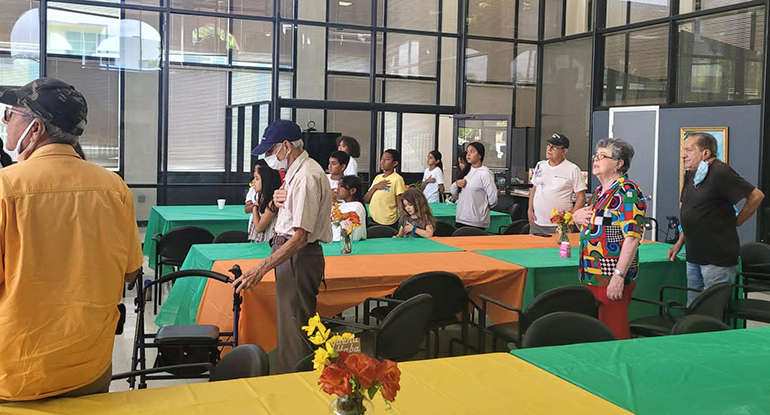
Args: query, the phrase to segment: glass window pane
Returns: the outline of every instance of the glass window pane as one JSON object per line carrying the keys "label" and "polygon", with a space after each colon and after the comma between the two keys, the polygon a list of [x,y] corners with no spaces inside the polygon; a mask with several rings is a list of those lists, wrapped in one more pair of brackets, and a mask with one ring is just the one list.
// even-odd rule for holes
{"label": "glass window pane", "polygon": [[468,40],[466,52],[466,80],[480,82],[513,82],[513,57],[514,43],[499,42],[476,40]]}
{"label": "glass window pane", "polygon": [[[397,124],[397,114],[392,112],[386,112],[384,119],[384,147],[380,151],[378,155],[378,160],[385,149],[395,149],[397,146],[397,130],[396,132]],[[381,170],[378,165],[375,171],[379,171]]]}
{"label": "glass window pane", "polygon": [[417,104],[436,105],[436,81],[403,80],[387,79],[385,82],[385,102],[389,103],[412,104]]}
{"label": "glass window pane", "polygon": [[232,60],[234,65],[252,66],[268,68],[272,66],[272,30],[273,22],[238,20],[233,19],[231,28],[233,49],[232,54]]}
{"label": "glass window pane", "polygon": [[353,25],[372,26],[372,16],[371,0],[337,0],[329,2],[329,21],[333,22]]}
{"label": "glass window pane", "polygon": [[679,9],[680,14],[688,13],[696,11],[709,9],[731,5],[743,3],[749,0],[680,0]]}
{"label": "glass window pane", "polygon": [[426,166],[425,161],[429,152],[435,149],[436,115],[430,114],[412,114],[404,113],[402,121],[402,137],[401,160],[402,158],[401,172],[417,173],[423,172]]}
{"label": "glass window pane", "polygon": [[[126,182],[139,184],[156,183],[158,179],[158,131],[159,109],[159,92],[160,86],[158,72],[152,71],[146,71],[124,70],[123,106],[124,110],[122,116],[124,143],[122,151],[124,155],[124,178]],[[92,106],[89,101],[89,124],[92,119],[90,115]]]}
{"label": "glass window pane", "polygon": [[[210,12],[244,14],[246,15],[273,16],[273,0],[174,0],[170,0],[170,6],[173,8]],[[233,5],[232,9],[228,8],[231,1]]]}
{"label": "glass window pane", "polygon": [[[321,27],[300,25],[298,28],[297,51],[297,66],[296,70],[297,82],[297,98],[318,99],[324,99],[325,82],[326,34],[325,28]],[[316,125],[323,125],[320,121]]]}
{"label": "glass window pane", "polygon": [[437,31],[438,27],[438,0],[389,0],[386,2],[387,6],[386,26],[390,28],[410,29],[414,30],[433,31]]}
{"label": "glass window pane", "polygon": [[699,102],[762,99],[762,86],[765,8],[759,8],[684,22],[679,25],[679,42],[677,66],[677,94],[679,102]]}
{"label": "glass window pane", "polygon": [[517,86],[516,88],[515,127],[535,127],[536,117],[536,87],[532,86]]}
{"label": "glass window pane", "polygon": [[369,102],[369,77],[329,75],[327,80],[328,90],[328,100],[344,101]]}
{"label": "glass window pane", "polygon": [[[88,160],[106,168],[115,169],[119,168],[118,129],[119,119],[118,114],[119,70],[104,70],[97,61],[86,60],[71,58],[58,58],[48,57],[48,76],[60,79],[72,85],[85,96],[88,106],[88,123],[84,133],[79,140]],[[157,123],[153,126],[157,129]]]}
{"label": "glass window pane", "polygon": [[504,85],[477,85],[468,83],[466,89],[466,113],[471,114],[493,114],[510,115],[513,107],[513,87]]}
{"label": "glass window pane", "polygon": [[385,62],[387,74],[421,76],[436,77],[436,64],[437,38],[428,36],[420,36],[392,33],[386,34],[386,51]]}
{"label": "glass window pane", "polygon": [[227,19],[201,16],[172,14],[171,18],[170,43],[170,61],[183,63],[187,62],[198,63],[218,64],[222,65],[227,64],[228,46],[228,40],[234,47],[234,37],[228,35]]}
{"label": "glass window pane", "polygon": [[469,4],[467,24],[468,30],[468,34],[493,37],[510,38],[514,38],[514,28],[516,16],[516,1],[471,1]]}
{"label": "glass window pane", "polygon": [[607,0],[607,7],[606,26],[611,27],[630,24],[650,20],[667,17],[669,14],[669,0]]}
{"label": "glass window pane", "polygon": [[538,26],[539,4],[539,0],[519,0],[519,4],[518,17],[519,21],[518,26],[518,39],[533,40],[538,40]]}
{"label": "glass window pane", "polygon": [[298,19],[302,20],[319,21],[326,21],[326,1],[310,0],[298,0]]}
{"label": "glass window pane", "polygon": [[[169,75],[169,107],[168,124],[173,127],[168,129],[168,171],[224,171],[225,135],[225,108],[227,104],[227,72],[208,70],[192,70],[181,68],[173,68]],[[205,105],[201,105],[201,97],[205,97]]]}
{"label": "glass window pane", "polygon": [[569,159],[584,170],[588,170],[588,156],[590,149],[589,127],[590,115],[592,40],[588,38],[545,45],[543,51],[543,95],[541,123],[541,142],[540,157],[544,159],[545,140],[556,132],[567,135],[571,141]]}
{"label": "glass window pane", "polygon": [[515,76],[516,91],[515,115],[514,126],[517,127],[535,126],[536,85],[537,81],[537,47],[533,45],[518,44],[517,47],[517,56],[515,62],[516,73]]}
{"label": "glass window pane", "polygon": [[361,154],[357,159],[359,173],[368,173],[370,162],[371,112],[367,111],[352,111],[330,110],[327,113],[327,119],[326,132],[337,132],[347,136],[351,136],[357,140],[360,146]]}
{"label": "glass window pane", "polygon": [[[544,39],[550,39],[560,37],[562,36],[562,27],[564,0],[546,0],[545,7],[545,26]],[[531,0],[534,1],[538,0]]]}
{"label": "glass window pane", "polygon": [[280,11],[281,17],[287,19],[294,19],[294,0],[281,0]]}
{"label": "glass window pane", "polygon": [[272,74],[269,72],[240,72],[232,71],[231,103],[234,105],[242,104],[266,100],[270,100],[271,96],[271,84]]}
{"label": "glass window pane", "polygon": [[668,26],[659,26],[652,28],[613,35],[605,37],[605,69],[604,73],[605,81],[603,106],[664,103],[667,97],[668,45]]}
{"label": "glass window pane", "polygon": [[458,0],[443,0],[442,5],[443,8],[442,13],[442,32],[447,33],[457,33],[458,19],[458,6],[459,8]]}
{"label": "glass window pane", "polygon": [[591,22],[590,18],[591,10],[590,8],[592,3],[588,0],[567,0],[565,27],[565,35],[567,36],[586,32],[591,30]]}
{"label": "glass window pane", "polygon": [[333,71],[369,73],[371,69],[371,32],[357,30],[338,28],[329,28],[328,41],[328,70]]}
{"label": "glass window pane", "polygon": [[440,105],[456,105],[457,56],[457,39],[453,38],[442,38],[441,72],[440,87],[441,87],[440,100]]}
{"label": "glass window pane", "polygon": [[0,51],[6,52],[10,52],[12,58],[17,59],[39,59],[39,24],[38,1],[13,1],[4,3],[2,13],[0,13]]}

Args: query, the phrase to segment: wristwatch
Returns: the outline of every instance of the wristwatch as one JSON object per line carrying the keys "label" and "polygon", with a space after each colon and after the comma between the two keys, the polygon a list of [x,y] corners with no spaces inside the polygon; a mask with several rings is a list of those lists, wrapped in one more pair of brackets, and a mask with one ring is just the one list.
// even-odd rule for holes
{"label": "wristwatch", "polygon": [[624,277],[624,273],[617,268],[616,267],[613,271],[613,274],[618,276],[622,278]]}

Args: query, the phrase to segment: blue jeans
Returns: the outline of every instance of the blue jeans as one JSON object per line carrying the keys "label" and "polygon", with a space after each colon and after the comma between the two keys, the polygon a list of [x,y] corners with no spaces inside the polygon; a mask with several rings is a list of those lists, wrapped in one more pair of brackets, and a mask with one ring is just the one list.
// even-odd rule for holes
{"label": "blue jeans", "polygon": [[[727,267],[721,267],[713,265],[701,265],[687,262],[686,266],[687,276],[687,282],[688,288],[694,288],[704,290],[716,284],[723,282],[732,282],[737,274],[738,265]],[[692,291],[688,291],[688,298],[687,305],[689,306],[700,293]]]}

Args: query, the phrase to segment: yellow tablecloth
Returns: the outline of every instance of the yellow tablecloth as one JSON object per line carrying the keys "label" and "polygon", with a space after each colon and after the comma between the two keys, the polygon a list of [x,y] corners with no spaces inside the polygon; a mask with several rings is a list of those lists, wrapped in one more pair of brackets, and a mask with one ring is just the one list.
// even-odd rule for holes
{"label": "yellow tablecloth", "polygon": [[[393,412],[388,412],[380,394],[373,401],[376,414],[418,415],[517,414],[541,414],[545,415],[566,414],[626,414],[630,413],[533,365],[511,355],[500,353],[410,362],[398,364],[402,372],[401,389],[393,405]],[[194,384],[73,398],[53,399],[41,402],[0,404],[0,413],[12,415],[45,415],[49,414],[74,415],[95,414],[170,415],[205,414],[218,415],[287,415],[326,414],[332,397],[321,392],[317,383],[318,375],[311,372],[222,382]]]}

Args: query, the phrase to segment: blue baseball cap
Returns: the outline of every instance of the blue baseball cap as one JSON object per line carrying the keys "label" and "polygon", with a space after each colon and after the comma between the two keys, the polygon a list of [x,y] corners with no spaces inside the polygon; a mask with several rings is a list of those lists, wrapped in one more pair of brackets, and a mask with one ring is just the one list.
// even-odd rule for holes
{"label": "blue baseball cap", "polygon": [[300,127],[294,122],[287,120],[278,120],[268,126],[265,131],[262,139],[259,145],[252,150],[252,155],[257,156],[265,153],[276,144],[286,141],[295,141],[302,138],[302,133]]}

